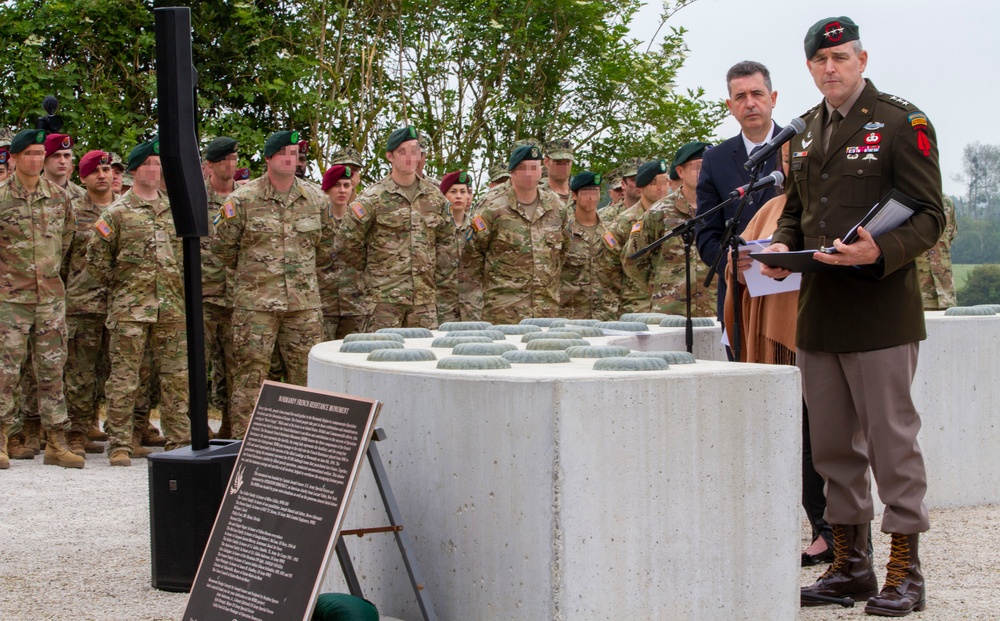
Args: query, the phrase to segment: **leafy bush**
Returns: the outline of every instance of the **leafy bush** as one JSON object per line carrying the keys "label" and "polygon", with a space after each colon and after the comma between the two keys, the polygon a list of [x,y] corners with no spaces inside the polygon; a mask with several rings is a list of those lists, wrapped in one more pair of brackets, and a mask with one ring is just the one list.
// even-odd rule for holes
{"label": "leafy bush", "polygon": [[958,303],[963,306],[971,306],[981,304],[995,304],[1000,303],[1000,265],[991,264],[977,266],[969,275],[964,288],[957,291]]}

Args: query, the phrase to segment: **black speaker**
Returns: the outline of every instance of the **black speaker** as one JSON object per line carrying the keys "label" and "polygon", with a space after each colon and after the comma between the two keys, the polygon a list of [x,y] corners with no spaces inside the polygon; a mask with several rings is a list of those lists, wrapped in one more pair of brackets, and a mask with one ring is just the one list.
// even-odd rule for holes
{"label": "black speaker", "polygon": [[213,441],[207,449],[195,450],[187,447],[168,452],[151,454],[148,458],[149,473],[152,587],[166,591],[189,592],[191,588],[221,504],[241,445],[240,441]]}
{"label": "black speaker", "polygon": [[204,237],[209,235],[207,207],[207,194],[202,173],[197,135],[196,74],[192,60],[190,9],[185,7],[155,8],[155,21],[157,56],[157,82],[160,158],[176,230],[179,237]]}

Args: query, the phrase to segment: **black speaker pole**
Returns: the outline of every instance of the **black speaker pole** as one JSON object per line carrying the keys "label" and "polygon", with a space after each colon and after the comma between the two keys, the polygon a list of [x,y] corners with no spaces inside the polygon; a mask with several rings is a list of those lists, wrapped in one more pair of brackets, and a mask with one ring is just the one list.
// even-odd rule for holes
{"label": "black speaker pole", "polygon": [[167,7],[155,9],[157,87],[159,126],[160,158],[177,235],[183,239],[186,319],[189,381],[189,415],[191,422],[192,450],[201,450],[209,447],[209,433],[207,413],[207,383],[204,338],[200,238],[208,236],[207,194],[204,183],[197,139],[196,80],[192,57],[190,8]]}

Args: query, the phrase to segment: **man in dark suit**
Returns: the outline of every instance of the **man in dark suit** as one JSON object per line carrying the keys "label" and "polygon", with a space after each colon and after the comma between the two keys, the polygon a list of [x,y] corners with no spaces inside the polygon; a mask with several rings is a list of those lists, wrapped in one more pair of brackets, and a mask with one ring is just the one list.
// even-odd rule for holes
{"label": "man in dark suit", "polygon": [[[697,186],[697,214],[701,215],[724,201],[731,191],[750,182],[750,173],[743,167],[754,147],[764,145],[782,128],[774,124],[771,115],[778,93],[773,91],[768,69],[759,62],[743,61],[730,68],[726,75],[729,98],[725,101],[731,113],[741,126],[740,134],[705,152],[702,161],[702,167]],[[720,246],[727,222],[735,216],[737,203],[733,204],[699,223],[696,229],[696,242],[700,257],[709,266],[714,265],[720,252],[726,252]],[[771,187],[751,194],[741,215],[737,232],[741,233],[762,205],[776,195],[775,189]],[[723,272],[717,278],[717,318],[722,322],[726,288]],[[759,177],[766,176],[778,168],[778,154],[774,153],[764,163]],[[721,273],[728,263],[724,258],[718,266]]]}
{"label": "man in dark suit", "polygon": [[[925,503],[926,475],[917,436],[922,422],[909,393],[917,362],[918,342],[926,338],[921,296],[914,260],[936,243],[945,225],[935,132],[924,113],[903,99],[880,92],[862,74],[868,61],[855,23],[845,16],[821,20],[810,29],[805,45],[808,68],[825,100],[804,115],[806,134],[793,138],[787,201],[769,252],[810,249],[833,245],[837,254],[814,253],[814,260],[843,267],[835,271],[803,274],[798,313],[797,354],[808,411],[814,464],[827,483],[827,519],[834,529],[834,562],[815,584],[802,589],[804,606],[816,603],[807,596],[818,595],[867,599],[866,614],[901,617],[926,606],[926,592],[918,555],[918,536],[930,527]],[[858,240],[847,246],[839,240],[866,212],[893,188],[914,199],[918,209],[900,226],[875,238],[862,228]],[[872,467],[885,508],[881,529],[893,537],[887,576],[880,594],[868,553],[868,524],[874,516],[868,471]],[[791,272],[776,268],[763,268],[764,275],[783,278]]]}

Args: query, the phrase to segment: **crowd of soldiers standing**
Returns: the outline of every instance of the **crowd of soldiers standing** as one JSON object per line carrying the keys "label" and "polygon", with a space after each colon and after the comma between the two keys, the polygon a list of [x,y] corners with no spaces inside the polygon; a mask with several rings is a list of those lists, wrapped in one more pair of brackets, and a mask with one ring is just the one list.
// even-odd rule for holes
{"label": "crowd of soldiers standing", "polygon": [[[456,169],[437,181],[424,174],[426,147],[417,129],[407,126],[390,133],[383,148],[390,174],[359,193],[361,154],[349,147],[336,153],[320,184],[307,180],[307,144],[293,131],[275,131],[264,143],[265,174],[250,181],[247,169],[238,169],[239,143],[221,136],[206,144],[203,163],[212,234],[201,241],[206,357],[210,362],[214,404],[222,411],[219,437],[242,438],[262,381],[270,378],[305,385],[308,349],[319,342],[390,327],[437,327],[441,322],[479,320],[500,324],[535,317],[612,320],[627,312],[686,313],[687,297],[684,244],[677,239],[634,261],[627,257],[695,215],[695,190],[707,142],[686,143],[671,160],[630,161],[604,175],[585,170],[571,177],[574,154],[569,140],[515,142],[506,165],[489,169],[489,188],[476,200],[470,172]],[[0,264],[0,313],[4,347],[0,397],[1,469],[12,459],[31,459],[44,449],[44,463],[82,469],[86,452],[108,452],[111,465],[126,466],[158,444],[170,449],[190,444],[182,255],[161,173],[157,138],[134,147],[126,160],[96,148],[79,158],[80,187],[71,181],[75,147],[69,135],[26,129],[0,140]],[[715,289],[703,286],[707,266],[693,257],[691,301],[695,316],[715,315]],[[158,397],[162,432],[149,424],[149,409]],[[107,402],[105,429],[98,428],[98,402]],[[605,188],[611,202],[598,210]]]}

